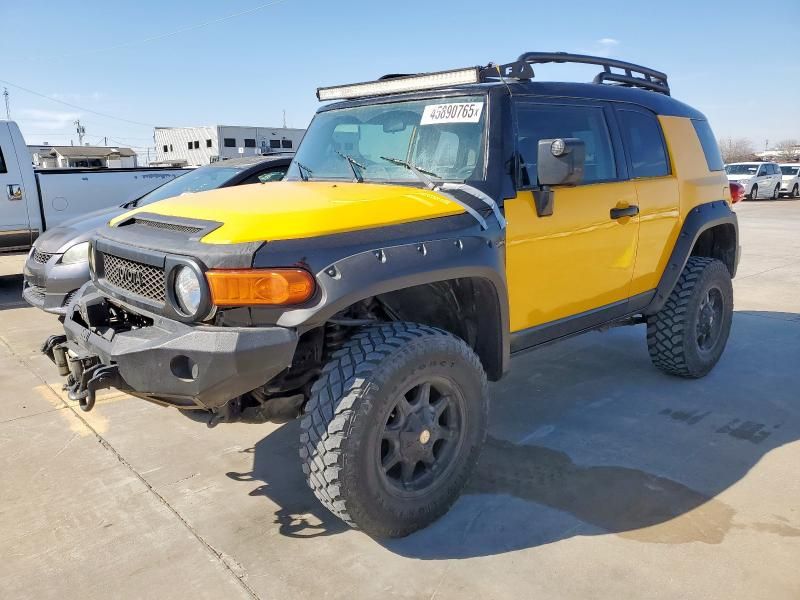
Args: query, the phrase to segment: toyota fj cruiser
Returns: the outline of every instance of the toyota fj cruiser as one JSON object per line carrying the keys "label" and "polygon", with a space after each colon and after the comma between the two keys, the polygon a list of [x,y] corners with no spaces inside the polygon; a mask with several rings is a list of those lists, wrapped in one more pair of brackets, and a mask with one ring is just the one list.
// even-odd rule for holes
{"label": "toyota fj cruiser", "polygon": [[[700,112],[671,98],[665,73],[621,61],[560,53],[526,53],[513,63],[418,75],[387,76],[376,81],[317,90],[319,100],[341,100],[318,109],[284,182],[217,190],[170,199],[122,215],[95,235],[90,250],[92,278],[66,310],[63,335],[50,338],[43,349],[66,377],[70,397],[91,410],[97,389],[112,386],[147,400],[208,416],[209,422],[301,419],[300,455],[308,483],[321,502],[341,519],[376,536],[402,536],[427,525],[449,509],[473,469],[488,426],[487,380],[501,379],[512,355],[572,335],[613,325],[644,323],[652,363],[669,374],[696,379],[711,371],[726,345],[732,318],[732,284],[739,255],[737,222],[721,157],[707,120]],[[533,65],[550,62],[600,65],[602,71],[588,84],[534,81]]]}

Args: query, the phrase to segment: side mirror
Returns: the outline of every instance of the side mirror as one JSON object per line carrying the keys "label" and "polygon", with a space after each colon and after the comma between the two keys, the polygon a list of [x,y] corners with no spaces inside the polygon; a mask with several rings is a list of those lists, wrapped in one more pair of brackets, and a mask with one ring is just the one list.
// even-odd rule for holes
{"label": "side mirror", "polygon": [[559,138],[557,139],[545,139],[538,142],[537,164],[538,178],[540,186],[575,185],[581,182],[584,174],[585,154],[585,144],[583,140],[576,138]]}
{"label": "side mirror", "polygon": [[537,174],[539,189],[534,191],[534,198],[538,216],[551,216],[553,211],[553,192],[550,186],[569,185],[576,185],[583,180],[585,160],[585,142],[578,138],[539,139],[537,150]]}

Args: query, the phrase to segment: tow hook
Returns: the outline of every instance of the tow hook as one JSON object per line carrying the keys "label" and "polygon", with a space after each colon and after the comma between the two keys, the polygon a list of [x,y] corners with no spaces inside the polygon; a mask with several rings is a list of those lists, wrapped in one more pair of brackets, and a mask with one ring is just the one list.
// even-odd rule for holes
{"label": "tow hook", "polygon": [[[111,387],[118,380],[118,369],[116,365],[105,365],[98,363],[82,370],[78,377],[73,377],[73,384],[66,386],[70,400],[77,401],[82,411],[87,412],[91,411],[95,404],[97,390]],[[70,359],[71,363],[82,361],[79,357],[75,359]]]}
{"label": "tow hook", "polygon": [[70,370],[67,361],[66,353],[63,345],[66,341],[66,335],[51,335],[44,343],[40,351],[49,357],[57,367],[59,375],[66,376],[70,374]]}

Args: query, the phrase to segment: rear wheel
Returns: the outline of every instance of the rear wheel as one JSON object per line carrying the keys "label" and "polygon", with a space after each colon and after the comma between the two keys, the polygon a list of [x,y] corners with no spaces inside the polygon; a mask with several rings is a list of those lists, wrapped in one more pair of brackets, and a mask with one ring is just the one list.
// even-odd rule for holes
{"label": "rear wheel", "polygon": [[800,198],[800,184],[796,183],[793,188],[791,193],[791,197],[794,199]]}
{"label": "rear wheel", "polygon": [[780,184],[776,185],[771,198],[772,200],[776,200],[779,198],[780,192]]}
{"label": "rear wheel", "polygon": [[729,334],[732,320],[733,296],[730,274],[726,266],[718,260],[704,257],[690,257],[676,285],[666,303],[658,313],[647,318],[647,343],[652,362],[658,368],[670,374],[690,378],[698,378],[704,376],[715,366],[724,350]]}
{"label": "rear wheel", "polygon": [[411,323],[391,323],[363,329],[334,354],[314,386],[301,425],[301,457],[308,484],[322,504],[342,520],[376,537],[402,537],[428,525],[450,509],[473,470],[486,434],[488,406],[486,377],[478,358],[465,342],[441,330]]}
{"label": "rear wheel", "polygon": [[758,185],[754,184],[751,190],[750,199],[755,201],[758,197]]}

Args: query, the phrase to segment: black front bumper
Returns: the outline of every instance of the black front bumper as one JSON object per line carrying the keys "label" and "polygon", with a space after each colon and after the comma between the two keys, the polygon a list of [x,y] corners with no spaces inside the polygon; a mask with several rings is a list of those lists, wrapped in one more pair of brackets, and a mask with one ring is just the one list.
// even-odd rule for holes
{"label": "black front bumper", "polygon": [[78,397],[87,390],[81,388],[80,376],[87,371],[105,366],[105,383],[138,396],[179,407],[213,409],[223,406],[230,400],[263,385],[291,364],[297,343],[297,334],[294,330],[280,327],[225,327],[184,324],[136,309],[136,313],[152,321],[152,325],[128,330],[115,330],[96,316],[107,314],[102,305],[108,301],[89,283],[79,293],[79,298],[69,309],[64,322],[66,338],[59,341],[48,353],[58,366],[58,357],[65,358],[71,370],[70,382]]}

